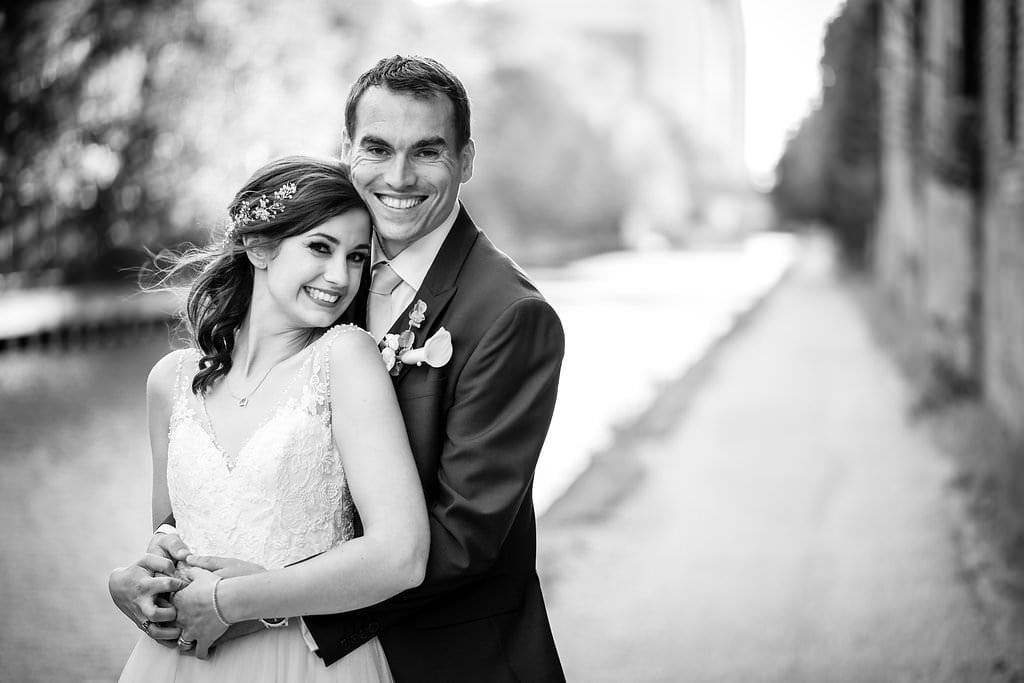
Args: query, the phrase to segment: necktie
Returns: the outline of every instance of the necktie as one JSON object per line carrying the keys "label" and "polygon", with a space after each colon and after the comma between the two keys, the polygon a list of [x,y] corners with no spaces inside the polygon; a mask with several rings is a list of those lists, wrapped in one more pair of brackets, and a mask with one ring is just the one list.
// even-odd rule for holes
{"label": "necktie", "polygon": [[392,314],[391,295],[403,280],[393,269],[388,262],[382,261],[375,265],[371,277],[368,312],[368,321],[371,333],[375,339],[381,340],[394,321]]}

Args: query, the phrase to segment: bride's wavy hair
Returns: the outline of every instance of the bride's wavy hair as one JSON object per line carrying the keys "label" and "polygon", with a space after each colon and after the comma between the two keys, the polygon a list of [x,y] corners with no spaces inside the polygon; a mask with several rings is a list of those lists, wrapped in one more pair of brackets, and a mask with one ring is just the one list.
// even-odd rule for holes
{"label": "bride's wavy hair", "polygon": [[[206,247],[191,247],[182,252],[163,251],[154,258],[159,283],[153,289],[187,290],[181,318],[191,342],[202,354],[192,385],[193,393],[207,392],[217,380],[231,369],[236,334],[243,322],[251,304],[254,268],[248,258],[247,249],[261,248],[273,254],[283,239],[304,233],[330,219],[355,209],[367,210],[351,183],[348,167],[339,160],[290,155],[273,161],[257,170],[237,193],[227,208],[231,220]],[[368,286],[368,274],[364,268],[360,289],[352,303],[336,322],[365,324],[365,290]],[[184,277],[185,285],[173,286]]]}

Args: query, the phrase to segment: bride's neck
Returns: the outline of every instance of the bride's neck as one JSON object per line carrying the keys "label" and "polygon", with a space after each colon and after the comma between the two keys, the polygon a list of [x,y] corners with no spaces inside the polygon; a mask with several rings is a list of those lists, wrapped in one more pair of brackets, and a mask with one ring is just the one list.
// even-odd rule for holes
{"label": "bride's neck", "polygon": [[300,352],[311,341],[312,329],[275,329],[254,319],[250,311],[246,316],[235,337],[235,347],[232,355],[235,366],[247,377],[261,372],[269,367],[280,363]]}

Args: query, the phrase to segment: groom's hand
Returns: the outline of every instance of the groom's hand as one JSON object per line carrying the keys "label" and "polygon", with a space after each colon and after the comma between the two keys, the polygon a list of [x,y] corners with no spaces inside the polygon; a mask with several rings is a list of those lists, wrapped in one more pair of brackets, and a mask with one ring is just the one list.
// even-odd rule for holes
{"label": "groom's hand", "polygon": [[180,631],[173,623],[176,617],[176,610],[164,597],[182,588],[188,583],[174,576],[174,564],[165,557],[148,553],[131,565],[116,569],[109,575],[108,588],[115,605],[131,620],[148,635],[162,644],[173,647]]}
{"label": "groom's hand", "polygon": [[192,552],[177,533],[155,533],[151,539],[146,552],[166,558],[174,562],[183,561]]}

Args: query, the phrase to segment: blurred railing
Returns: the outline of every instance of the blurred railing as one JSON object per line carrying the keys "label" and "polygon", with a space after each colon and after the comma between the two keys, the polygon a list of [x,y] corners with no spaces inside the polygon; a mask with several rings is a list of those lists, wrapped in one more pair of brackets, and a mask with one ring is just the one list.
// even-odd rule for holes
{"label": "blurred railing", "polygon": [[91,285],[87,286],[54,286],[0,291],[0,352],[32,348],[68,349],[127,342],[167,326],[173,319],[176,302],[170,293],[139,293],[122,285]]}

